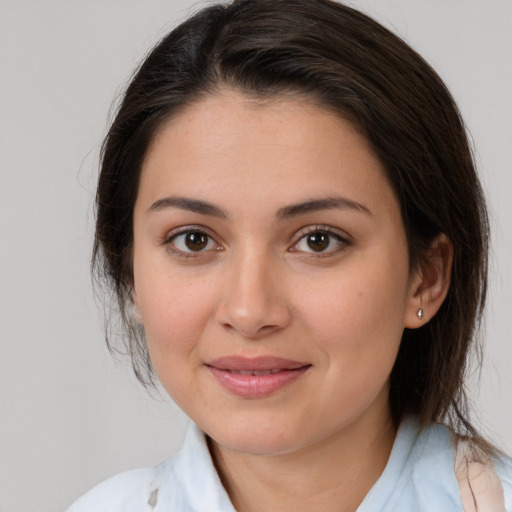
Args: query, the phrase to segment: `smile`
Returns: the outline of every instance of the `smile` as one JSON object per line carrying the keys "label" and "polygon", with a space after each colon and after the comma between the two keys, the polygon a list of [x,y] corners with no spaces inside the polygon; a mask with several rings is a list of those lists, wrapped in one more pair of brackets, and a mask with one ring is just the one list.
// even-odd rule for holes
{"label": "smile", "polygon": [[272,357],[246,358],[235,356],[217,359],[206,364],[207,368],[221,386],[232,394],[245,398],[257,399],[269,396],[300,378],[310,368],[312,364]]}

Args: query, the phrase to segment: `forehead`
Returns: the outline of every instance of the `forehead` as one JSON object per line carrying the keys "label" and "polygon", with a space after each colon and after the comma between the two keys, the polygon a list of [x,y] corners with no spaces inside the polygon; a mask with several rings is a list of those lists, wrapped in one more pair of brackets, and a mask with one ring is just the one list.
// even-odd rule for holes
{"label": "forehead", "polygon": [[260,200],[288,203],[299,201],[312,196],[325,196],[334,194],[351,195],[354,200],[370,204],[393,196],[382,166],[365,139],[350,122],[303,96],[290,96],[261,100],[248,97],[236,91],[223,91],[202,99],[186,108],[162,126],[149,148],[143,167],[139,191],[140,199],[146,202],[165,194],[181,194],[210,200],[211,196],[228,203],[231,195],[246,199],[248,204],[255,196]]}

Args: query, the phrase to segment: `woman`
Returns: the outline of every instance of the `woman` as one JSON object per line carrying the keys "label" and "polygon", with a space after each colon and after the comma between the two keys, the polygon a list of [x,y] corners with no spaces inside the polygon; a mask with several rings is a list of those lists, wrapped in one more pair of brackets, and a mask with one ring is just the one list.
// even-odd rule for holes
{"label": "woman", "polygon": [[324,0],[250,0],[206,8],[171,32],[149,55],[130,84],[104,144],[97,198],[98,210],[94,265],[116,292],[136,375],[149,386],[157,379],[194,422],[181,453],[153,469],[131,471],[108,480],[74,503],[69,512],[101,510],[252,511],[257,510],[388,511],[512,510],[512,462],[479,437],[468,420],[464,392],[464,369],[485,300],[487,269],[487,220],[485,206],[463,124],[452,98],[435,72],[405,43],[365,15],[343,5]]}

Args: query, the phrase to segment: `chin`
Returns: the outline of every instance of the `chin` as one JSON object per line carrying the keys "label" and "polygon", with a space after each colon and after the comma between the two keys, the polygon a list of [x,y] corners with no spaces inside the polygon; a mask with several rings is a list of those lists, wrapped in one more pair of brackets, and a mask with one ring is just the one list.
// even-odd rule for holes
{"label": "chin", "polygon": [[305,432],[301,429],[297,431],[293,426],[281,424],[275,421],[265,421],[261,417],[256,420],[253,418],[244,420],[240,419],[229,425],[199,425],[215,443],[233,452],[251,455],[266,456],[280,455],[292,452],[307,444]]}

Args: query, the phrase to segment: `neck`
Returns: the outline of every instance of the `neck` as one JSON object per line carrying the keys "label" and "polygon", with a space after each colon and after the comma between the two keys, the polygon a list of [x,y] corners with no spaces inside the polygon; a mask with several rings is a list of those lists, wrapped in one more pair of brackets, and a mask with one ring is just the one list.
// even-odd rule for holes
{"label": "neck", "polygon": [[218,472],[237,512],[259,512],[271,510],[277,512],[320,510],[324,512],[354,512],[385,468],[397,431],[387,414],[380,422],[372,418],[363,418],[327,439],[290,453],[267,456],[236,453],[211,442],[211,450]]}

